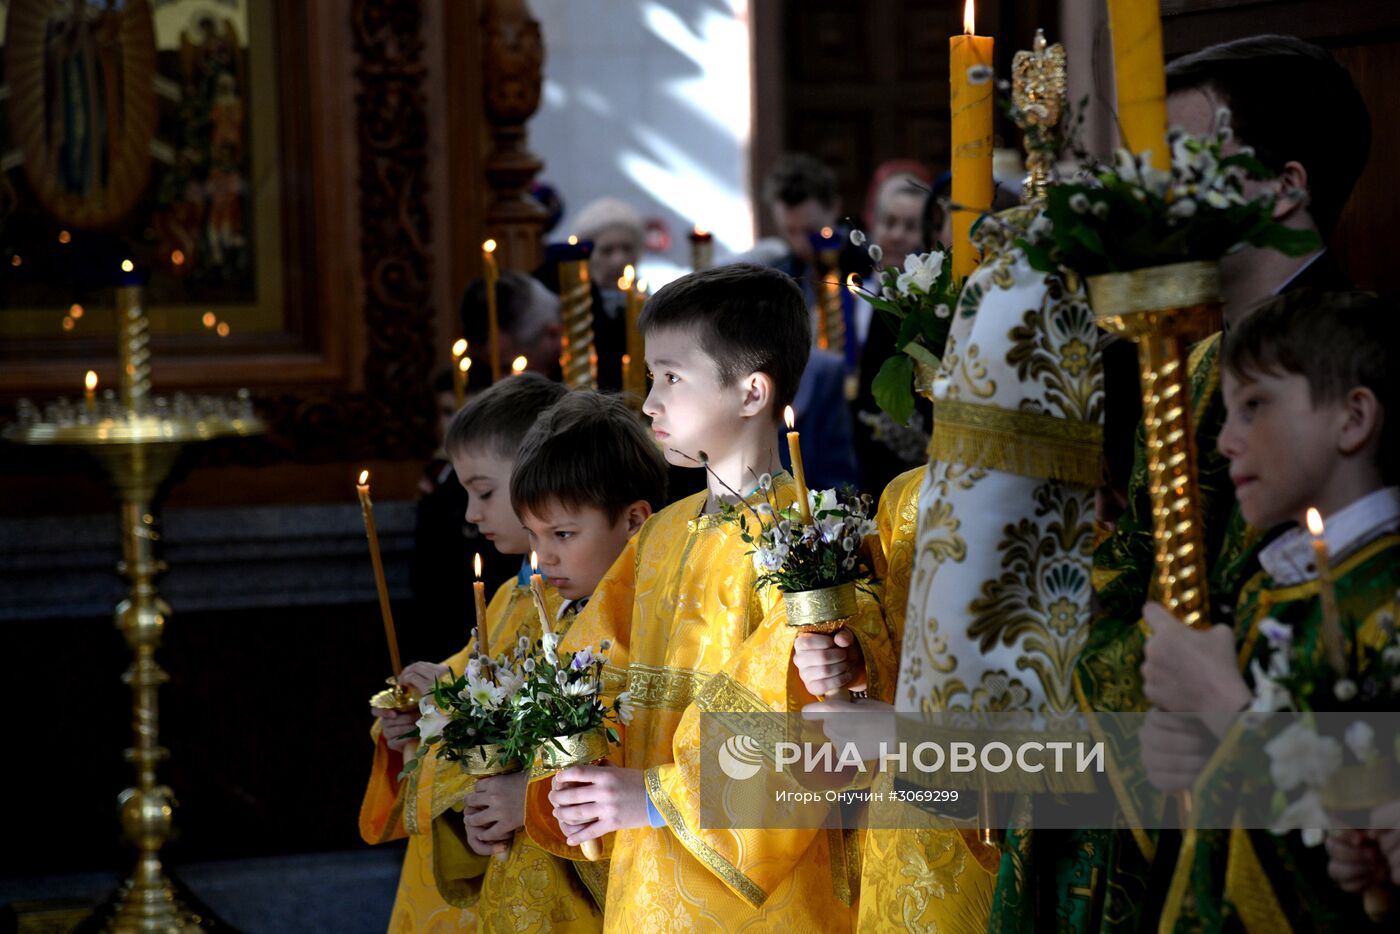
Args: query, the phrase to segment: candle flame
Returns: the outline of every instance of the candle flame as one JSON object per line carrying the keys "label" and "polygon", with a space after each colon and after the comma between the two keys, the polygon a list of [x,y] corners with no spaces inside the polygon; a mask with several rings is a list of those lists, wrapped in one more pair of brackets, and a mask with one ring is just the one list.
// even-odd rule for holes
{"label": "candle flame", "polygon": [[366,469],[361,471],[358,480],[358,485],[362,487],[368,486],[370,472]]}
{"label": "candle flame", "polygon": [[230,332],[230,325],[226,322],[219,322],[216,327],[216,333],[221,337],[227,337]]}
{"label": "candle flame", "polygon": [[518,374],[522,372],[527,368],[528,364],[527,358],[522,355],[517,357],[512,361],[511,368],[513,374]]}
{"label": "candle flame", "polygon": [[538,572],[538,563],[537,554],[533,549],[530,553],[530,561],[532,572]]}
{"label": "candle flame", "polygon": [[973,0],[966,0],[963,17],[964,35],[974,35],[975,16],[974,11],[974,4]]}
{"label": "candle flame", "polygon": [[90,391],[95,390],[98,383],[98,377],[94,370],[87,370],[84,381],[86,389]]}
{"label": "candle flame", "polygon": [[790,430],[794,429],[795,421],[794,411],[791,405],[785,406],[783,415],[786,426]]}
{"label": "candle flame", "polygon": [[463,373],[467,373],[472,365],[472,361],[470,357],[462,356],[458,364],[459,370]]}
{"label": "candle flame", "polygon": [[704,237],[708,235],[708,231],[704,228],[697,224],[696,224],[693,229],[695,236],[700,237]]}
{"label": "candle flame", "polygon": [[474,555],[474,569],[475,577],[479,580],[482,575],[482,558],[479,552]]}
{"label": "candle flame", "polygon": [[624,268],[622,276],[618,279],[618,288],[623,291],[630,290],[636,279],[635,268],[632,264],[627,264]]}
{"label": "candle flame", "polygon": [[482,248],[484,253],[493,253],[497,247],[497,242],[493,239],[489,239],[483,243]]}
{"label": "candle flame", "polygon": [[124,259],[121,264],[122,271],[130,273],[130,272],[134,271],[134,263],[129,259]]}
{"label": "candle flame", "polygon": [[834,233],[832,227],[826,226],[821,229],[821,236],[825,239],[831,239]]}
{"label": "candle flame", "polygon": [[629,367],[631,363],[631,359],[630,354],[623,354],[621,360],[623,367]]}
{"label": "candle flame", "polygon": [[567,239],[567,243],[572,246],[577,245],[579,241],[578,236],[570,234]]}
{"label": "candle flame", "polygon": [[853,295],[859,293],[861,285],[859,274],[855,272],[852,272],[847,275],[846,284],[847,288]]}
{"label": "candle flame", "polygon": [[454,358],[461,358],[467,351],[469,345],[465,339],[458,339],[452,346],[451,353]]}
{"label": "candle flame", "polygon": [[1324,524],[1319,510],[1314,507],[1309,507],[1306,514],[1306,523],[1309,531],[1313,536],[1318,537],[1322,536],[1324,531]]}
{"label": "candle flame", "polygon": [[636,289],[639,293],[644,294],[648,291],[648,280],[641,278],[636,282]]}

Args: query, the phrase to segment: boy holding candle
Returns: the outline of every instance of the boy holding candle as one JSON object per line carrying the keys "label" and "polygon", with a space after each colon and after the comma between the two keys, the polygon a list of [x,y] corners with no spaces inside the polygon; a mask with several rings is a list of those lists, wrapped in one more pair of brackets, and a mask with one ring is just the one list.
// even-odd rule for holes
{"label": "boy holding candle", "polygon": [[[1379,650],[1393,638],[1382,619],[1394,619],[1400,576],[1400,487],[1396,487],[1399,450],[1393,413],[1400,411],[1400,308],[1367,293],[1319,293],[1306,290],[1286,293],[1249,315],[1227,337],[1222,358],[1222,385],[1227,414],[1219,439],[1243,517],[1253,529],[1282,531],[1258,555],[1263,570],[1240,590],[1234,624],[1190,631],[1158,604],[1148,604],[1143,615],[1151,628],[1142,669],[1145,694],[1157,709],[1178,713],[1229,713],[1266,707],[1257,683],[1281,641],[1314,650],[1338,669],[1337,697],[1300,698],[1317,710],[1345,704],[1360,678],[1353,643]],[[1326,929],[1358,914],[1361,902],[1336,898],[1322,851],[1298,846],[1298,836],[1202,830],[1185,841],[1176,872],[1191,877],[1191,898],[1167,901],[1167,920],[1190,929],[1219,927],[1225,907],[1242,902],[1225,873],[1226,862],[1297,867],[1287,878],[1270,879],[1275,917],[1303,917]],[[1165,792],[1191,788],[1216,746],[1207,729],[1187,730],[1178,718],[1154,718],[1141,736],[1149,781]],[[1360,891],[1385,865],[1371,838],[1352,832],[1329,841],[1333,876]],[[1310,536],[1303,517],[1315,508],[1324,521],[1322,536]],[[1224,717],[1205,721],[1221,733],[1231,721]],[[1237,850],[1246,846],[1258,855],[1245,860]]]}
{"label": "boy holding candle", "polygon": [[[516,451],[536,418],[565,395],[566,389],[540,375],[527,372],[493,385],[457,413],[447,428],[444,447],[468,499],[465,517],[504,554],[523,554],[529,549],[526,534],[510,505],[509,484]],[[376,747],[370,782],[360,811],[360,832],[366,843],[380,843],[412,832],[390,924],[391,929],[422,930],[444,917],[459,920],[460,908],[449,905],[439,893],[433,877],[432,841],[415,830],[427,831],[431,821],[422,818],[409,785],[432,789],[435,758],[430,756],[410,781],[400,782],[405,746],[414,741],[407,735],[416,729],[418,713],[375,709],[371,735]],[[490,601],[484,622],[492,652],[507,650],[520,634],[537,640],[539,627],[528,586],[528,568],[522,568],[521,576],[502,585]],[[399,676],[399,682],[426,696],[439,676],[463,670],[472,644],[440,664],[419,661],[406,666]],[[547,600],[557,608],[559,595],[550,588]],[[462,620],[464,633],[472,623]]]}
{"label": "boy holding candle", "polygon": [[[841,833],[816,830],[734,830],[701,826],[700,717],[703,712],[780,713],[796,711],[814,699],[789,672],[793,640],[777,589],[756,587],[754,562],[737,526],[720,518],[720,506],[741,494],[754,506],[773,500],[780,509],[794,503],[794,480],[778,471],[776,417],[792,399],[810,348],[811,334],[802,295],[790,278],[774,270],[738,264],[707,270],[677,279],[650,298],[641,320],[653,386],[643,408],[671,464],[706,463],[708,488],[659,512],[648,521],[607,573],[564,648],[611,642],[610,665],[621,676],[604,691],[629,690],[636,713],[624,737],[620,767],[579,766],[530,786],[525,826],[533,838],[552,851],[578,860],[581,842],[607,836],[612,849],[607,898],[607,927],[686,932],[701,927],[790,926],[795,930],[841,930],[849,926],[855,885],[846,871],[833,872],[833,861],[845,857]],[[880,690],[893,673],[883,623],[869,603],[851,624],[864,650],[855,686]]]}

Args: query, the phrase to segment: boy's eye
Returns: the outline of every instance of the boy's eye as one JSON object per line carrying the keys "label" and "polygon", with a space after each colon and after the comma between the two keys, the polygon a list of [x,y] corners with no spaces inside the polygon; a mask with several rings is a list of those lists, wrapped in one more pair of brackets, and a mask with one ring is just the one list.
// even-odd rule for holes
{"label": "boy's eye", "polygon": [[560,540],[567,540],[573,537],[575,533],[572,531],[556,531],[556,537]]}
{"label": "boy's eye", "polygon": [[679,382],[679,377],[672,373],[665,373],[665,379],[667,383],[673,385]]}
{"label": "boy's eye", "polygon": [[490,499],[493,491],[487,491],[476,494],[477,498],[483,501]]}

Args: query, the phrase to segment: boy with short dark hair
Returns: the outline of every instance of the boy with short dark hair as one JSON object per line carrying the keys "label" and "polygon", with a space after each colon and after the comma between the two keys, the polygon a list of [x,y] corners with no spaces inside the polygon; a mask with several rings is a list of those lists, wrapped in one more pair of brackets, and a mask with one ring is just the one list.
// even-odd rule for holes
{"label": "boy with short dark hair", "polygon": [[[793,503],[795,485],[778,468],[776,423],[795,392],[812,341],[803,298],[793,281],[777,271],[758,267],[729,265],[680,278],[653,295],[640,319],[654,384],[643,408],[671,464],[707,463],[708,489],[667,507],[648,521],[607,573],[564,645],[565,649],[611,641],[609,694],[626,688],[636,713],[624,736],[620,767],[576,766],[530,786],[526,822],[530,835],[553,852],[580,859],[579,843],[613,833],[607,900],[607,927],[686,932],[704,926],[840,930],[849,926],[854,883],[845,869],[833,873],[833,862],[844,856],[841,833],[812,830],[729,830],[703,827],[700,816],[700,717],[705,711],[794,712],[814,699],[789,672],[793,640],[777,589],[756,587],[753,561],[737,527],[720,519],[720,505],[743,495],[752,503],[770,496],[779,509]],[[868,603],[852,623],[865,654],[856,688],[889,679],[893,670],[883,623]]]}
{"label": "boy with short dark hair", "polygon": [[[1239,593],[1234,626],[1218,625],[1203,633],[1186,629],[1161,606],[1149,603],[1143,615],[1152,628],[1142,669],[1145,692],[1156,708],[1175,713],[1231,713],[1255,705],[1256,678],[1265,676],[1278,634],[1261,639],[1260,626],[1267,617],[1286,627],[1288,643],[1321,653],[1321,615],[1315,554],[1303,518],[1311,506],[1322,514],[1344,640],[1378,651],[1394,637],[1379,619],[1395,615],[1400,575],[1400,497],[1394,415],[1400,408],[1400,308],[1369,293],[1288,292],[1249,315],[1227,337],[1221,361],[1227,417],[1219,438],[1244,519],[1262,531],[1289,526],[1258,554],[1262,569]],[[1360,920],[1360,902],[1337,898],[1319,852],[1301,848],[1297,834],[1202,832],[1186,838],[1177,871],[1189,877],[1190,898],[1166,905],[1165,921],[1183,929],[1217,929],[1242,902],[1223,866],[1245,862],[1294,867],[1271,877],[1269,891],[1251,893],[1252,911],[1266,893],[1280,918],[1304,918],[1321,930]],[[1166,792],[1191,787],[1209,759],[1213,742],[1161,717],[1158,728],[1144,733],[1144,760],[1152,783]],[[1350,833],[1329,842],[1337,877],[1362,888],[1383,864],[1372,843]],[[1314,709],[1334,706],[1334,698],[1296,698]],[[1348,670],[1348,677],[1359,680],[1365,672]],[[1346,650],[1347,658],[1370,657]]]}
{"label": "boy with short dark hair", "polygon": [[[527,536],[510,506],[509,483],[516,451],[537,417],[567,394],[563,386],[536,374],[526,373],[496,383],[456,413],[447,429],[444,445],[459,482],[468,494],[466,518],[504,554],[524,554],[528,549]],[[376,747],[371,777],[362,805],[359,822],[362,839],[372,844],[411,835],[389,928],[421,931],[444,919],[453,924],[471,922],[460,915],[472,904],[462,899],[446,900],[433,881],[433,846],[429,837],[431,804],[420,806],[418,788],[432,789],[435,757],[425,758],[424,767],[400,783],[405,747],[414,741],[407,735],[416,729],[417,714],[374,709],[375,723],[370,733]],[[520,634],[537,640],[540,629],[528,585],[528,564],[517,578],[502,584],[490,601],[485,618],[490,646],[509,646]],[[399,674],[399,682],[427,697],[439,676],[464,670],[469,645],[441,664],[414,661]],[[586,891],[578,891],[573,911],[583,917],[597,916]],[[547,587],[547,602],[552,609],[559,607],[558,593]],[[570,898],[568,890],[561,890],[559,898]]]}

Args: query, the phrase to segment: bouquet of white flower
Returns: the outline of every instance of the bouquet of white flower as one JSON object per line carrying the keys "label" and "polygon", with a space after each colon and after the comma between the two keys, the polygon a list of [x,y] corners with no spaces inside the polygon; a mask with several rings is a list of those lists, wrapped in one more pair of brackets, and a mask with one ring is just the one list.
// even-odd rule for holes
{"label": "bouquet of white flower", "polygon": [[532,661],[526,656],[527,644],[517,646],[512,656],[502,655],[494,659],[472,653],[461,676],[438,682],[431,694],[420,699],[420,714],[416,734],[421,741],[416,756],[404,765],[404,775],[414,771],[433,747],[440,747],[439,757],[460,763],[471,772],[508,771],[529,757],[534,748],[523,742],[515,723],[515,699],[526,681],[526,670]]}
{"label": "bouquet of white flower", "polygon": [[[524,661],[524,682],[517,696],[514,713],[514,730],[522,747],[548,754],[567,752],[565,738],[601,733],[613,744],[620,740],[615,724],[626,725],[632,719],[633,710],[629,692],[623,691],[609,704],[602,699],[602,674],[608,658],[587,647],[573,653],[559,653],[559,635],[547,632],[541,640],[539,654]],[[605,639],[599,648],[604,652],[611,646]]]}
{"label": "bouquet of white flower", "polygon": [[[921,254],[911,253],[906,256],[903,271],[891,265],[879,271],[879,294],[863,289],[851,279],[848,288],[871,304],[880,319],[896,336],[895,344],[898,353],[886,360],[872,382],[872,390],[876,403],[898,424],[905,425],[913,411],[916,366],[928,374],[938,368],[952,323],[953,314],[963,283],[953,277],[948,250],[938,243],[933,250]],[[878,244],[869,244],[868,250],[877,267],[884,256]],[[865,244],[865,233],[853,229],[850,236],[857,245]]]}
{"label": "bouquet of white flower", "polygon": [[1229,108],[1220,108],[1212,135],[1198,139],[1174,129],[1168,138],[1172,153],[1170,172],[1152,168],[1149,152],[1136,156],[1126,150],[1118,150],[1113,167],[1088,164],[1084,178],[1049,185],[1044,213],[1048,220],[1017,241],[1035,268],[1049,272],[1064,268],[1089,276],[1199,260],[1215,261],[1243,244],[1270,247],[1292,256],[1308,254],[1321,245],[1315,232],[1287,227],[1273,219],[1274,196],[1245,197],[1245,177],[1266,178],[1273,174],[1244,146],[1227,155],[1224,151],[1232,139]]}

